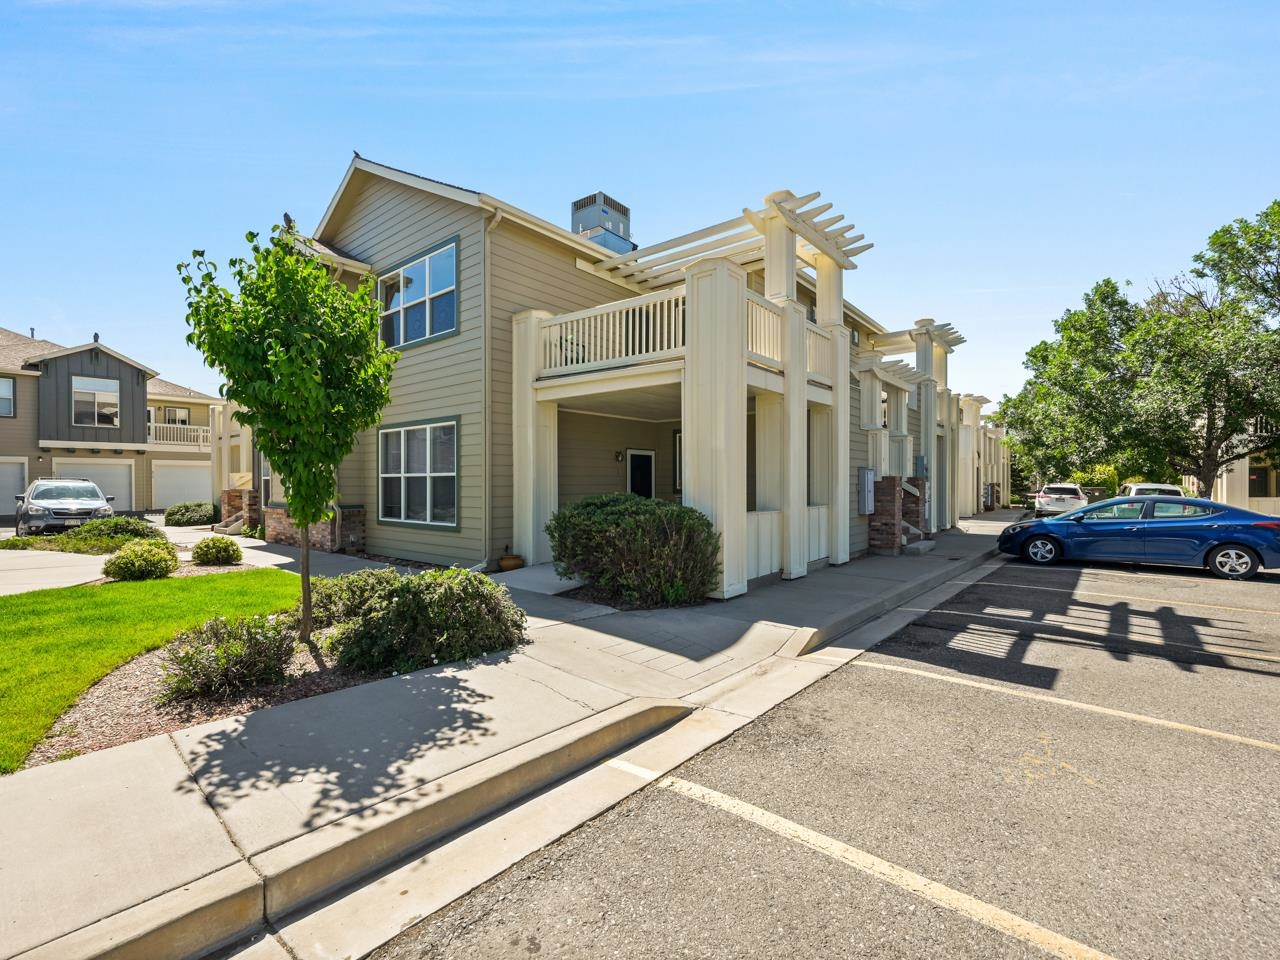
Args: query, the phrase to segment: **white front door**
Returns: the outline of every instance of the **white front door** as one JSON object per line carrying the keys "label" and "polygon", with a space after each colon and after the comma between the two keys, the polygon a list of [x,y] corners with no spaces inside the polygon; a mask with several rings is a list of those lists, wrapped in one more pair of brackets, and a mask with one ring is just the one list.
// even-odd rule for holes
{"label": "white front door", "polygon": [[111,496],[115,498],[111,505],[116,512],[127,512],[133,510],[133,463],[110,463],[96,462],[83,459],[55,459],[53,463],[55,476],[67,478],[82,478],[95,482],[105,496]]}

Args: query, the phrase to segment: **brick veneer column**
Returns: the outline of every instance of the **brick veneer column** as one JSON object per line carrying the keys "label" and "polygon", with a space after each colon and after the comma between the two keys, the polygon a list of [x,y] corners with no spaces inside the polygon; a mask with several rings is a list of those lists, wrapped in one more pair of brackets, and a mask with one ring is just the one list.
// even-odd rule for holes
{"label": "brick veneer column", "polygon": [[887,476],[875,482],[875,509],[869,520],[869,548],[876,553],[896,555],[901,553],[901,524],[903,517],[903,492],[901,486],[901,478],[897,476]]}

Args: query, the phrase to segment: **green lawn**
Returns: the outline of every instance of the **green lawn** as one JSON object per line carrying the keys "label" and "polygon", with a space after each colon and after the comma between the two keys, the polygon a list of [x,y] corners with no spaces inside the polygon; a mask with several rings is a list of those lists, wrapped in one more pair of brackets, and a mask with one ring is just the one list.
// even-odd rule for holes
{"label": "green lawn", "polygon": [[138,582],[115,582],[0,596],[0,774],[15,771],[60,714],[96,681],[137,655],[165,644],[177,633],[216,615],[230,616],[267,613],[287,609],[297,601],[301,587],[297,575],[275,569],[266,569]]}

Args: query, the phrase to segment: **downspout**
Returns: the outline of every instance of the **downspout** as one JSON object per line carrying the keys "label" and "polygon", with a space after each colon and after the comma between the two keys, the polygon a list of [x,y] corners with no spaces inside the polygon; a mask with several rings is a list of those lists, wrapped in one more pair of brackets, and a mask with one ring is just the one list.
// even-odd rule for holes
{"label": "downspout", "polygon": [[489,557],[492,546],[492,501],[491,448],[493,441],[491,347],[492,328],[490,284],[490,232],[503,220],[503,210],[496,208],[486,208],[491,218],[484,228],[482,242],[482,312],[484,331],[482,341],[484,442],[482,446],[483,506],[482,534],[483,538],[481,569],[488,569],[490,565]]}

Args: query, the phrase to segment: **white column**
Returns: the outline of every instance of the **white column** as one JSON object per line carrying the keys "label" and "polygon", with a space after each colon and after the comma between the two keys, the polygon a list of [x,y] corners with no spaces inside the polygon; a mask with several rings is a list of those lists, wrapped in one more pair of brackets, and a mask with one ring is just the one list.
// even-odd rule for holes
{"label": "white column", "polygon": [[850,382],[851,337],[842,322],[839,326],[830,328],[834,358],[832,383],[830,483],[829,530],[829,563],[842,564],[850,559],[849,532],[851,487],[850,482],[850,437],[851,423]]}
{"label": "white column", "polygon": [[807,484],[808,444],[807,429],[808,387],[805,333],[806,318],[804,308],[793,300],[782,303],[784,311],[784,415],[783,554],[782,578],[789,580],[807,575],[808,553],[808,509]]}
{"label": "white column", "polygon": [[544,527],[558,505],[558,408],[556,403],[537,401],[535,386],[541,368],[540,351],[540,325],[552,315],[548,311],[530,310],[513,315],[513,367],[512,390],[513,442],[513,552],[525,557],[530,564],[548,561],[552,558]]}
{"label": "white column", "polygon": [[935,485],[939,482],[937,456],[938,384],[935,379],[935,353],[931,330],[935,322],[928,318],[916,322],[916,330],[911,334],[916,345],[916,369],[925,376],[918,385],[918,399],[921,435],[918,439],[921,454],[924,458],[927,480],[925,520],[927,534],[937,530]]}
{"label": "white column", "polygon": [[888,430],[884,422],[881,397],[884,387],[874,367],[878,357],[872,356],[861,361],[869,366],[859,371],[860,385],[860,424],[868,437],[868,466],[875,470],[875,479],[881,479],[888,472]]}
{"label": "white column", "polygon": [[766,216],[764,223],[764,266],[765,296],[774,302],[793,301],[796,296],[796,235],[777,213]]}
{"label": "white column", "polygon": [[686,269],[687,307],[686,359],[682,389],[682,444],[684,460],[684,503],[705,513],[720,534],[720,581],[712,596],[723,599],[744,593],[747,588],[746,477],[746,272],[729,260],[717,258],[697,262]]}

